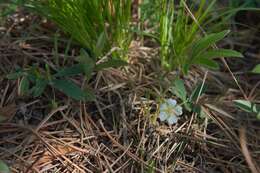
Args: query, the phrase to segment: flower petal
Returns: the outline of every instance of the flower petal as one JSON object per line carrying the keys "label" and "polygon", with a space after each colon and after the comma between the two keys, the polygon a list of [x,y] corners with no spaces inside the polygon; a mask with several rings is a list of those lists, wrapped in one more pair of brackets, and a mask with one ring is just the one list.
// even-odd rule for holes
{"label": "flower petal", "polygon": [[166,101],[169,106],[174,107],[175,107],[175,106],[177,103],[177,101],[173,99],[167,99]]}
{"label": "flower petal", "polygon": [[178,120],[178,117],[176,116],[170,116],[167,120],[168,124],[173,125],[171,124],[176,124]]}
{"label": "flower petal", "polygon": [[164,103],[165,104],[161,104],[160,107],[160,111],[165,111],[167,109],[167,105]]}
{"label": "flower petal", "polygon": [[183,114],[182,107],[178,105],[178,106],[175,107],[175,111],[177,115],[182,115]]}
{"label": "flower petal", "polygon": [[161,121],[165,121],[168,117],[167,113],[165,112],[160,112],[159,117]]}

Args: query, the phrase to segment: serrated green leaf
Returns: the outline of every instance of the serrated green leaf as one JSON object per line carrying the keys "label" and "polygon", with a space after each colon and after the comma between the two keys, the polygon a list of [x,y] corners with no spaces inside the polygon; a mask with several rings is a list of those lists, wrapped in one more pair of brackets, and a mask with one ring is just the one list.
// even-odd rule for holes
{"label": "serrated green leaf", "polygon": [[48,83],[48,81],[44,79],[38,78],[36,81],[36,83],[34,87],[32,89],[32,93],[34,97],[38,97],[38,96],[42,95],[42,94],[44,91]]}
{"label": "serrated green leaf", "polygon": [[260,64],[258,64],[258,66],[257,64],[251,72],[253,73],[260,74]]}
{"label": "serrated green leaf", "polygon": [[77,75],[84,72],[82,66],[82,64],[77,64],[75,65],[74,65],[70,67],[66,67],[59,70],[58,71],[54,76],[57,77],[69,77]]}
{"label": "serrated green leaf", "polygon": [[22,78],[19,86],[19,90],[21,95],[27,95],[29,91],[29,85],[30,85],[28,77],[26,77],[26,76]]}
{"label": "serrated green leaf", "polygon": [[238,57],[242,58],[244,56],[241,53],[234,50],[224,49],[215,49],[217,50],[213,50],[205,52],[197,56],[197,58],[195,58],[195,60],[198,59],[202,58],[206,59],[210,59],[224,57],[228,58],[229,57]]}
{"label": "serrated green leaf", "polygon": [[218,70],[219,68],[219,66],[217,62],[213,60],[205,58],[198,58],[194,63],[194,64],[201,65],[207,68],[214,70]]}
{"label": "serrated green leaf", "polygon": [[183,81],[184,80],[178,79],[177,78],[174,82],[174,86],[172,90],[173,93],[184,102],[186,101],[187,95],[186,89]]}
{"label": "serrated green leaf", "polygon": [[192,57],[194,57],[211,46],[212,45],[221,40],[231,31],[228,30],[224,30],[226,31],[223,31],[219,33],[210,34],[202,38],[196,42],[192,49]]}
{"label": "serrated green leaf", "polygon": [[112,59],[110,60],[109,60],[100,64],[97,64],[95,68],[95,70],[99,71],[106,68],[112,68],[110,67],[117,68],[123,66],[125,66],[129,64],[125,61],[121,60]]}
{"label": "serrated green leaf", "polygon": [[0,173],[10,173],[10,170],[8,166],[1,160],[0,161]]}
{"label": "serrated green leaf", "polygon": [[90,99],[91,94],[85,92],[79,87],[76,84],[69,80],[56,80],[58,79],[54,80],[51,83],[53,87],[59,90],[65,94],[69,97],[74,98],[72,99],[78,100],[85,101]]}
{"label": "serrated green leaf", "polygon": [[256,113],[256,114],[260,113],[260,107],[257,105],[249,101],[245,100],[234,100],[234,102],[235,106],[236,106],[242,110],[249,113]]}

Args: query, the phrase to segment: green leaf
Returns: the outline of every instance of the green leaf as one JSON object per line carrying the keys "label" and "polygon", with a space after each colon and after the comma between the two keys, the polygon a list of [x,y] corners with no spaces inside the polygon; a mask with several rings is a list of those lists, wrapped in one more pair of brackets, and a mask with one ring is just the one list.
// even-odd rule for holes
{"label": "green leaf", "polygon": [[7,75],[6,78],[11,80],[15,80],[23,76],[24,74],[24,72],[20,71],[13,73]]}
{"label": "green leaf", "polygon": [[100,64],[97,64],[95,70],[99,71],[106,68],[112,68],[110,67],[117,68],[123,66],[125,66],[129,64],[125,61],[121,60],[112,59],[110,60],[109,60]]}
{"label": "green leaf", "polygon": [[260,74],[260,64],[258,64],[258,66],[257,64],[251,72],[253,73]]}
{"label": "green leaf", "polygon": [[76,100],[86,101],[93,98],[90,98],[92,94],[85,92],[79,87],[76,84],[69,80],[56,80],[58,79],[54,80],[51,83],[53,87],[59,90],[65,94],[69,97],[70,97]]}
{"label": "green leaf", "polygon": [[204,111],[203,111],[201,106],[199,105],[193,104],[192,107],[192,111],[198,114],[201,119],[205,119],[206,116]]}
{"label": "green leaf", "polygon": [[186,101],[187,95],[186,89],[184,84],[183,80],[179,79],[176,79],[174,82],[174,87],[175,88],[171,89],[174,94],[184,102]]}
{"label": "green leaf", "polygon": [[91,89],[87,88],[88,89],[84,89],[85,97],[85,101],[94,101],[95,99],[95,95],[93,91]]}
{"label": "green leaf", "polygon": [[102,32],[99,37],[97,41],[96,48],[96,56],[100,56],[104,49],[106,42],[107,41],[105,32]]}
{"label": "green leaf", "polygon": [[69,77],[77,75],[84,72],[82,68],[82,64],[77,64],[75,65],[74,65],[70,67],[66,67],[59,70],[58,71],[54,76],[57,77]]}
{"label": "green leaf", "polygon": [[8,166],[1,160],[0,161],[0,173],[10,173],[10,170]]}
{"label": "green leaf", "polygon": [[257,119],[260,120],[260,111],[256,116]]}
{"label": "green leaf", "polygon": [[80,64],[81,68],[88,79],[89,78],[91,77],[91,74],[94,70],[96,62],[88,55],[86,51],[82,49],[81,52],[81,54],[78,58],[77,56],[77,60]]}
{"label": "green leaf", "polygon": [[226,31],[223,31],[219,33],[210,34],[202,38],[196,42],[192,49],[192,57],[194,57],[211,46],[212,45],[221,40],[231,31],[228,30],[224,30]]}
{"label": "green leaf", "polygon": [[26,77],[26,76],[22,78],[20,83],[19,90],[21,95],[27,95],[29,91],[29,85],[30,85],[28,77]]}
{"label": "green leaf", "polygon": [[36,83],[35,85],[32,89],[32,93],[34,97],[38,97],[38,96],[42,95],[42,94],[44,91],[48,83],[48,81],[44,79],[40,78],[38,78],[37,80],[36,78]]}
{"label": "green leaf", "polygon": [[194,64],[201,65],[207,68],[214,70],[218,70],[219,68],[219,66],[217,62],[213,60],[205,58],[199,58],[195,60]]}
{"label": "green leaf", "polygon": [[260,107],[257,105],[249,101],[245,100],[234,100],[234,102],[235,106],[236,106],[242,110],[249,113],[254,113],[259,114],[260,112]]}
{"label": "green leaf", "polygon": [[204,84],[200,84],[196,86],[191,95],[190,99],[192,102],[196,102],[196,101],[206,90],[206,85],[205,84],[203,85]]}
{"label": "green leaf", "polygon": [[229,57],[238,57],[242,58],[244,56],[241,53],[234,50],[224,49],[215,49],[217,50],[213,50],[205,52],[196,56],[197,58],[193,58],[196,60],[198,57],[198,59],[202,58],[209,59],[215,58],[226,57],[226,58]]}

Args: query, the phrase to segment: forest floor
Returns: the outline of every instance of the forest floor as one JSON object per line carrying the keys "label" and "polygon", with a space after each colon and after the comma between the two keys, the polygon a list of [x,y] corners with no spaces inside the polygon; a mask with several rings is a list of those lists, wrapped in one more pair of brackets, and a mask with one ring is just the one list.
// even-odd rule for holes
{"label": "forest floor", "polygon": [[[251,28],[236,28],[240,34],[236,37],[230,37],[223,43],[243,53],[245,58],[234,61],[226,61],[232,72],[232,74],[223,63],[220,71],[208,71],[204,69],[194,68],[183,79],[188,91],[191,92],[198,83],[206,83],[207,89],[198,102],[206,113],[206,117],[200,117],[196,114],[185,112],[177,124],[170,126],[155,119],[158,104],[153,96],[147,97],[150,92],[160,92],[161,81],[157,78],[159,64],[157,60],[158,49],[149,43],[141,44],[137,41],[132,42],[129,54],[129,65],[121,68],[109,68],[94,74],[90,82],[90,86],[96,94],[96,102],[78,102],[51,88],[47,89],[41,97],[21,96],[19,92],[20,80],[7,80],[6,75],[14,71],[18,67],[25,68],[35,63],[41,69],[47,64],[54,69],[59,68],[55,58],[64,59],[68,39],[61,33],[58,37],[58,45],[54,44],[58,29],[52,24],[30,14],[16,13],[5,21],[0,28],[0,113],[8,119],[0,124],[0,159],[5,161],[10,167],[13,172],[21,173],[40,172],[74,172],[109,172],[113,173],[120,172],[148,172],[208,172],[241,173],[259,171],[260,159],[260,122],[253,116],[235,107],[233,100],[244,99],[260,103],[260,75],[247,73],[256,65],[260,63],[260,24],[258,19],[250,23],[247,17],[256,18],[260,14],[252,13],[241,13],[238,20]],[[72,44],[68,54],[69,64],[73,62],[79,51],[79,47]],[[173,72],[166,75],[165,86],[168,86],[175,73]],[[76,84],[83,84],[82,78],[79,76],[72,79]]]}

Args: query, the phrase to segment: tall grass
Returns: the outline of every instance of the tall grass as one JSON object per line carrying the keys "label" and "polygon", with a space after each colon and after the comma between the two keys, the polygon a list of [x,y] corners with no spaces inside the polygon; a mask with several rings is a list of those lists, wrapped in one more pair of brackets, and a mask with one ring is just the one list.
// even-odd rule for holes
{"label": "tall grass", "polygon": [[190,7],[188,7],[185,0],[180,0],[178,4],[174,1],[162,0],[161,3],[161,9],[159,13],[160,18],[159,37],[160,42],[161,46],[161,61],[162,67],[169,71],[178,70],[184,74],[187,74],[190,66],[194,65],[198,65],[213,69],[219,69],[219,65],[213,58],[226,57],[242,57],[242,55],[236,51],[225,49],[220,49],[214,50],[215,44],[217,42],[224,38],[228,33],[228,31],[219,32],[207,35],[201,27],[205,21],[211,17],[210,13],[214,7],[216,1],[214,0],[208,3],[207,0],[201,0],[197,7],[193,9]]}
{"label": "tall grass", "polygon": [[130,22],[131,18],[131,0],[47,0],[43,1],[35,0],[28,0],[27,6],[38,12],[42,15],[53,21],[64,31],[71,35],[71,37],[80,43],[84,47],[89,49],[93,52],[95,56],[99,56],[107,51],[112,47],[115,46],[125,50],[128,48],[130,41],[131,37],[129,33]]}
{"label": "tall grass", "polygon": [[[159,35],[160,35],[161,50],[162,66],[168,70],[172,70],[178,68],[183,70],[190,60],[190,55],[189,50],[190,52],[191,47],[194,43],[200,36],[201,32],[199,26],[189,15],[186,11],[184,5],[184,1],[180,1],[178,5],[173,1],[163,0],[161,4],[160,21]],[[198,8],[194,16],[197,20],[200,23],[204,22],[210,11],[215,2],[213,0],[210,4],[206,4],[206,0],[201,0]]]}

